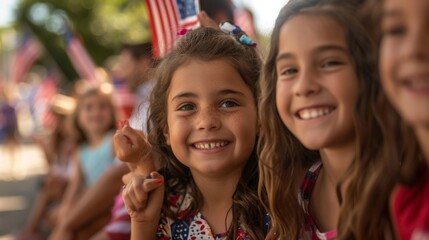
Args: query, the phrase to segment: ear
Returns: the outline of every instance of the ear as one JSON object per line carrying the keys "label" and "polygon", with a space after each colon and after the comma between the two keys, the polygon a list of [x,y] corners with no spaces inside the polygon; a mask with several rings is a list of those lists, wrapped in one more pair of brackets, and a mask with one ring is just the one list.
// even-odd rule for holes
{"label": "ear", "polygon": [[169,131],[168,126],[166,126],[163,130],[163,134],[165,138],[166,142],[166,144],[170,146]]}

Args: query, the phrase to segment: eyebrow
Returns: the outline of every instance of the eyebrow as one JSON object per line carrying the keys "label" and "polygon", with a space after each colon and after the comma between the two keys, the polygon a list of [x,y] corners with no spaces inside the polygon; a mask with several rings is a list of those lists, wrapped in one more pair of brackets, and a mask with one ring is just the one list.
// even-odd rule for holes
{"label": "eyebrow", "polygon": [[[197,96],[198,95],[193,93],[187,92],[182,92],[184,93],[180,93],[174,96],[171,100],[172,101],[185,98],[196,98]],[[230,89],[225,89],[220,91],[216,94],[219,96],[229,95],[233,94],[240,95],[244,96],[244,92],[243,94],[242,92]]]}
{"label": "eyebrow", "polygon": [[386,18],[396,17],[401,15],[401,12],[397,9],[391,9],[387,8],[389,9],[383,9],[381,15],[381,19]]}
{"label": "eyebrow", "polygon": [[[312,52],[319,53],[327,51],[339,51],[348,54],[348,50],[344,47],[339,45],[335,45],[329,44],[331,45],[323,45],[319,47],[318,47]],[[279,55],[278,55],[276,59],[276,62],[280,60],[289,59],[289,58],[293,58],[293,54],[291,53],[283,53]]]}

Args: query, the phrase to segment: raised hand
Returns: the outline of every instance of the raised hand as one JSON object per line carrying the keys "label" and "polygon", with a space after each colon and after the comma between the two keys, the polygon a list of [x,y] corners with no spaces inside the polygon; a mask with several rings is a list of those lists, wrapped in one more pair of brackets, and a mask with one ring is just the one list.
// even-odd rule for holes
{"label": "raised hand", "polygon": [[118,129],[115,134],[113,140],[115,152],[118,159],[124,162],[137,164],[150,156],[151,147],[147,141],[143,131],[137,130],[130,127],[127,121],[122,122],[118,122]]}

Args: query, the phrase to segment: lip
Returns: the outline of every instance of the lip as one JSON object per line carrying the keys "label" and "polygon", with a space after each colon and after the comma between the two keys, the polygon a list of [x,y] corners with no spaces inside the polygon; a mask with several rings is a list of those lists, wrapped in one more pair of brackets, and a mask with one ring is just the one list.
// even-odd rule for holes
{"label": "lip", "polygon": [[417,74],[415,75],[409,76],[405,78],[403,78],[398,82],[402,85],[412,90],[419,92],[424,91],[422,92],[426,92],[429,91],[429,74]]}
{"label": "lip", "polygon": [[324,117],[329,115],[336,110],[336,106],[332,104],[320,104],[316,105],[312,105],[303,107],[298,109],[294,111],[294,116],[301,120],[306,121],[317,119]]}

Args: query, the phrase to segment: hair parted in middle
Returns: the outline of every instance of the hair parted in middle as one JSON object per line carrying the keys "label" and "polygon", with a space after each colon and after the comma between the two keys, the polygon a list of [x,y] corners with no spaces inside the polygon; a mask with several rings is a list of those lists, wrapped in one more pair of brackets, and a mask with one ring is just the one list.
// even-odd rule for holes
{"label": "hair parted in middle", "polygon": [[[304,229],[304,213],[298,201],[299,174],[309,168],[316,160],[320,159],[319,153],[305,148],[302,144],[283,123],[276,107],[276,86],[277,82],[276,59],[279,53],[280,31],[283,25],[291,18],[298,15],[312,15],[325,16],[337,22],[343,29],[351,60],[354,65],[355,72],[359,82],[358,99],[355,106],[354,123],[357,138],[356,147],[358,154],[345,175],[357,182],[354,189],[360,189],[363,179],[358,176],[358,169],[354,167],[356,162],[366,158],[369,162],[373,160],[379,145],[370,146],[364,141],[371,137],[376,142],[382,138],[380,123],[375,117],[371,103],[375,101],[380,88],[377,78],[375,59],[372,54],[374,45],[365,29],[354,12],[356,6],[361,3],[357,1],[347,2],[330,0],[291,0],[281,10],[275,24],[272,35],[270,49],[264,68],[264,72],[260,82],[261,95],[259,106],[259,116],[261,127],[258,148],[260,171],[260,191],[267,193],[269,214],[271,218],[272,231],[282,239],[299,239]],[[339,189],[340,184],[337,188],[337,196],[340,203],[345,202],[350,206],[346,211],[351,211],[358,197],[359,192],[352,193],[347,191],[345,196],[341,196]],[[347,219],[345,215],[341,215],[340,219]],[[366,149],[363,153],[360,149]]]}
{"label": "hair parted in middle", "polygon": [[[261,60],[256,48],[241,44],[234,37],[215,29],[209,28],[200,28],[192,31],[181,37],[172,51],[162,60],[157,69],[155,75],[157,82],[151,94],[147,127],[149,133],[147,138],[153,149],[155,160],[161,164],[161,172],[166,180],[166,194],[173,193],[185,193],[187,188],[191,187],[190,193],[195,200],[189,212],[196,212],[202,202],[202,197],[191,176],[190,170],[175,157],[170,146],[166,142],[164,133],[167,126],[167,99],[172,78],[176,70],[194,60],[208,62],[216,60],[225,60],[235,69],[252,92],[256,103],[258,94],[257,88],[261,69]],[[257,192],[258,180],[258,164],[256,156],[256,143],[253,152],[245,166],[233,197],[233,204],[232,208],[233,216],[232,224],[228,233],[228,239],[235,239],[236,231],[239,226],[244,226],[255,239],[263,239],[265,234],[264,226],[265,210],[259,200]],[[165,200],[163,207],[163,213],[172,218],[177,219],[177,212],[172,212]]]}

